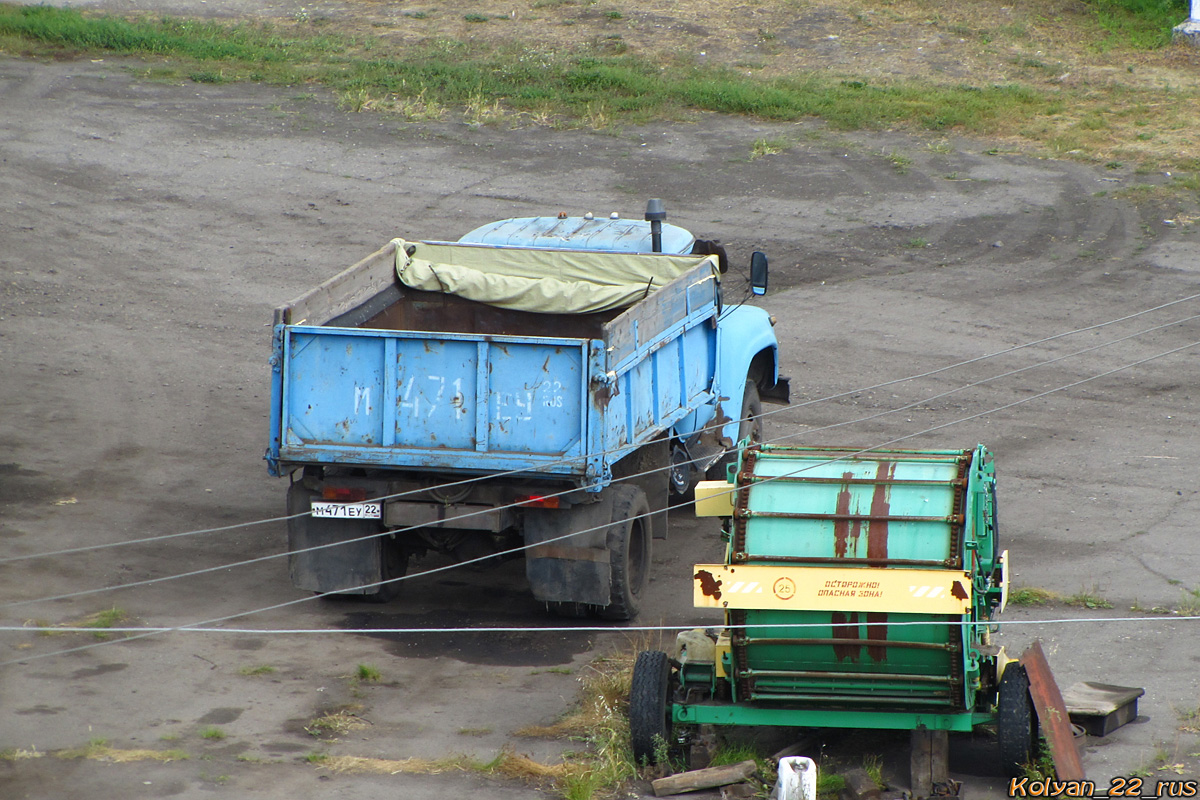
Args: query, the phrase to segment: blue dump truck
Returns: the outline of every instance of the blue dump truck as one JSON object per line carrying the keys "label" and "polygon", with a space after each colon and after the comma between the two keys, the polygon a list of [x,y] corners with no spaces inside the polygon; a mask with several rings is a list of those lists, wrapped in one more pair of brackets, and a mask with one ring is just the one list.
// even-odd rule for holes
{"label": "blue dump truck", "polygon": [[[298,589],[388,601],[411,558],[433,551],[480,564],[522,553],[532,594],[560,615],[630,619],[636,615],[648,579],[652,538],[664,538],[670,495],[686,495],[705,474],[721,475],[739,440],[758,437],[762,401],[788,402],[788,383],[778,375],[777,339],[766,311],[721,294],[726,255],[720,246],[665,222],[660,201],[650,201],[645,220],[564,216],[509,219],[483,226],[454,243],[395,240],[274,313],[271,433],[266,457],[272,475],[288,476],[289,571]],[[766,291],[766,257],[755,252],[751,264],[753,293]]]}

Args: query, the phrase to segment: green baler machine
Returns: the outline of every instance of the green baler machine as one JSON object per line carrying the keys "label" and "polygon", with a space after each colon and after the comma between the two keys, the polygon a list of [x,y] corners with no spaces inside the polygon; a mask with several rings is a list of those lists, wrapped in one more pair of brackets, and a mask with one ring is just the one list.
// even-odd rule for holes
{"label": "green baler machine", "polygon": [[983,445],[971,450],[847,450],[746,443],[725,482],[702,482],[697,489],[697,515],[725,517],[726,563],[694,566],[694,605],[725,610],[725,629],[681,632],[672,656],[654,650],[640,653],[635,667],[629,708],[635,757],[652,761],[671,740],[673,726],[697,724],[970,731],[982,724],[996,724],[1002,760],[1012,774],[1030,757],[1037,732],[1025,671],[990,642],[990,622],[1007,601],[1007,556],[998,549],[994,463]]}

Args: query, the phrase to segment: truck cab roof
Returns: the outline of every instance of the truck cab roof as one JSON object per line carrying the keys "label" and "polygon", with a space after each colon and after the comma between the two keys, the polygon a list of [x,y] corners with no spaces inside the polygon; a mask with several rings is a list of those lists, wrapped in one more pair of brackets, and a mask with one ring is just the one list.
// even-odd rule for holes
{"label": "truck cab roof", "polygon": [[[596,219],[585,217],[529,217],[502,220],[484,225],[468,233],[460,239],[460,243],[500,246],[642,253],[652,252],[650,223],[642,220],[615,218]],[[690,232],[678,226],[662,223],[662,252],[670,254],[690,254],[695,240]]]}

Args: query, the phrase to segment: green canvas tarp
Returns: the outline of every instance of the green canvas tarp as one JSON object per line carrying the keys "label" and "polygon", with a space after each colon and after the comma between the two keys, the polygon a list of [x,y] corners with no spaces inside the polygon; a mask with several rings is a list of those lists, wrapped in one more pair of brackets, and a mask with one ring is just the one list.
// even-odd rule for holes
{"label": "green canvas tarp", "polygon": [[517,248],[413,242],[395,238],[397,275],[405,285],[418,290],[453,294],[466,299],[502,308],[541,313],[590,313],[627,307],[707,260],[717,275],[717,256],[674,255]]}

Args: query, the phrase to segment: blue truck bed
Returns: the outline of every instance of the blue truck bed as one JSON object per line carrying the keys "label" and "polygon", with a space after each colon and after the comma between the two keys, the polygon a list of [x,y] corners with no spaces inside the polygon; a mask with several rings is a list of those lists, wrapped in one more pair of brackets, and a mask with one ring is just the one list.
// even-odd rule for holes
{"label": "blue truck bed", "polygon": [[[455,298],[435,297],[388,283],[396,268],[394,243],[327,284],[279,310],[276,327],[272,437],[268,460],[277,475],[299,465],[317,463],[478,473],[523,470],[530,474],[571,478],[596,491],[611,481],[611,465],[704,406],[712,409],[719,288],[714,256],[698,256],[681,276],[621,313],[547,319],[521,312],[469,307]],[[400,330],[372,326],[385,321],[376,313],[356,325],[339,310],[354,301],[353,287],[382,285],[381,294],[398,292],[388,316],[403,317],[393,306],[425,304],[411,311],[467,330]],[[556,335],[510,335],[503,329],[538,327]],[[339,294],[349,295],[340,302],[328,302]],[[493,248],[500,257],[512,251]]]}

